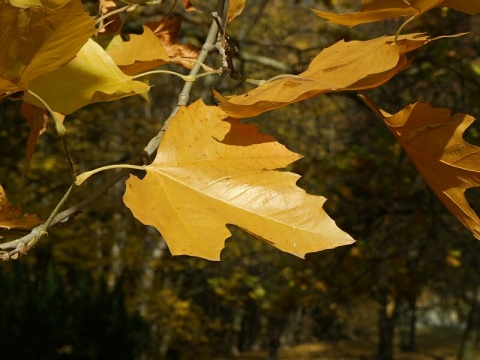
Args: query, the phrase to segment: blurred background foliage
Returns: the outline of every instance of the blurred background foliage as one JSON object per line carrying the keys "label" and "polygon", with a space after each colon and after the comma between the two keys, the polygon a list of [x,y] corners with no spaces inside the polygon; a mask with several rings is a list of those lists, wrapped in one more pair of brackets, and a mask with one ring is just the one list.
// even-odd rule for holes
{"label": "blurred background foliage", "polygon": [[[480,323],[480,291],[479,244],[440,204],[382,122],[351,92],[324,95],[247,120],[305,157],[289,169],[303,176],[299,184],[310,193],[327,196],[326,209],[339,226],[359,241],[352,246],[307,255],[305,261],[281,252],[235,228],[218,263],[184,256],[172,257],[158,232],[137,222],[122,203],[123,183],[118,184],[73,221],[54,229],[26,256],[0,265],[0,339],[2,359],[203,359],[236,356],[251,349],[265,350],[274,359],[278,348],[303,343],[366,339],[371,342],[371,356],[387,360],[398,354],[418,351],[418,332],[429,333],[445,327],[464,335],[451,349],[461,360],[473,359]],[[243,14],[226,28],[240,50],[235,63],[238,70],[250,78],[267,79],[285,71],[301,73],[320,50],[340,40],[367,39],[396,32],[403,20],[393,20],[345,29],[317,18],[308,8],[340,12],[359,9],[359,0],[263,0],[248,2]],[[411,67],[380,88],[367,93],[381,108],[393,113],[414,101],[424,101],[476,116],[480,114],[479,72],[480,46],[480,18],[436,8],[409,25],[407,32],[425,32],[432,36],[469,32],[467,36],[436,41],[416,51]],[[182,81],[174,76],[151,77],[152,90],[149,104],[140,97],[89,106],[67,117],[68,143],[79,173],[106,164],[124,162],[143,149],[173,109]],[[24,211],[46,218],[69,185],[70,176],[61,145],[52,130],[41,136],[28,173],[24,174],[25,149],[29,128],[19,111],[20,103],[7,100],[0,103],[0,181],[13,203],[22,203]],[[177,5],[172,12],[185,15],[180,41],[201,45],[210,23],[209,11],[215,7],[214,1],[193,2],[205,12],[185,13]],[[215,75],[196,82],[190,99],[203,98],[206,103],[214,103],[211,87],[225,94],[242,92],[250,85]],[[167,1],[163,5],[147,6],[133,18],[141,22],[160,20],[175,2]],[[111,175],[102,173],[90,179],[68,203],[76,203]],[[470,142],[478,144],[480,134],[476,123],[466,136]],[[474,207],[479,203],[475,190],[466,193]],[[97,3],[85,3],[86,9],[96,9]]]}

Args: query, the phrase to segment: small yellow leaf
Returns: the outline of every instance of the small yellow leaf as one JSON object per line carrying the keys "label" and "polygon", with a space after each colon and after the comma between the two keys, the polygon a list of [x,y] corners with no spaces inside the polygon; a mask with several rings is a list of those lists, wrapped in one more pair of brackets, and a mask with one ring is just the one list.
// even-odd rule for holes
{"label": "small yellow leaf", "polygon": [[377,1],[366,3],[360,12],[341,14],[337,14],[313,10],[316,14],[318,16],[328,20],[333,23],[352,27],[357,25],[396,17],[418,15],[427,11],[442,3],[445,0],[411,0],[407,1],[401,0],[377,0]]}
{"label": "small yellow leaf", "polygon": [[480,12],[480,2],[472,0],[471,1],[461,0],[372,0],[362,2],[365,4],[360,12],[340,14],[337,14],[313,10],[319,17],[326,19],[334,23],[352,27],[361,24],[404,16],[420,15],[434,8],[443,7],[448,7],[458,11],[464,12],[472,15]]}
{"label": "small yellow leaf", "polygon": [[394,135],[405,150],[425,180],[445,206],[451,211],[476,238],[480,240],[480,219],[470,206],[465,196],[466,189],[480,186],[480,171],[478,167],[480,160],[480,148],[464,141],[462,136],[464,132],[475,120],[472,116],[459,113],[451,116],[451,110],[444,108],[432,108],[430,104],[420,102],[408,106],[393,116],[384,112],[384,121]]}
{"label": "small yellow leaf", "polygon": [[147,27],[143,26],[144,32],[140,35],[130,34],[130,40],[126,42],[122,40],[120,35],[115,36],[112,41],[106,49],[107,53],[111,56],[115,63],[122,71],[128,75],[134,75],[154,68],[164,64],[170,61],[169,57],[157,36]]}
{"label": "small yellow leaf", "polygon": [[398,37],[397,45],[392,44],[394,36],[382,37],[366,41],[341,41],[323,50],[313,60],[306,71],[298,75],[286,77],[270,82],[244,94],[225,98],[215,91],[215,95],[218,99],[223,110],[231,116],[240,118],[256,116],[264,112],[307,99],[322,93],[346,90],[358,90],[376,87],[384,83],[410,64],[404,54],[418,48],[431,41],[428,36],[420,34],[409,34]]}
{"label": "small yellow leaf", "polygon": [[62,7],[70,1],[71,0],[9,0],[8,3],[13,6],[16,7],[24,9],[32,7],[44,7],[50,9],[57,9]]}
{"label": "small yellow leaf", "polygon": [[[39,96],[55,111],[67,115],[88,104],[96,102],[113,100],[128,96],[149,92],[149,86],[142,82],[132,80],[130,76],[125,75],[116,65],[109,55],[93,40],[89,39],[73,60],[64,66],[47,74],[40,76],[30,82],[29,89]],[[24,96],[24,101],[39,107],[44,107],[37,99],[27,93]]]}
{"label": "small yellow leaf", "polygon": [[300,176],[292,173],[273,171],[278,168],[282,168],[301,157],[275,141],[272,137],[261,135],[254,126],[241,124],[236,119],[226,118],[226,114],[217,107],[206,106],[203,102],[198,101],[188,107],[181,109],[172,121],[163,139],[154,162],[146,168],[148,174],[142,179],[132,176],[127,180],[124,201],[136,218],[145,224],[154,226],[164,237],[173,255],[185,254],[218,261],[226,238],[231,235],[225,225],[233,223],[283,251],[302,257],[307,253],[349,244],[354,241],[349,235],[339,229],[323,209],[325,198],[309,195],[295,185]]}
{"label": "small yellow leaf", "polygon": [[245,6],[246,0],[230,0],[228,4],[228,8],[227,15],[226,19],[227,23],[231,22],[234,18],[241,14]]}

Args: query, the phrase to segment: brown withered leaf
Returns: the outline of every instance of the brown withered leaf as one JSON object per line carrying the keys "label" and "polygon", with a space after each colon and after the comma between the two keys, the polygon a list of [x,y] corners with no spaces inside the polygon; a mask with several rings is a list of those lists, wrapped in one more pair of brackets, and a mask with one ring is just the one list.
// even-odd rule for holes
{"label": "brown withered leaf", "polygon": [[197,11],[197,10],[193,5],[191,1],[192,0],[184,0],[183,3],[184,7],[186,11]]}
{"label": "brown withered leaf", "polygon": [[200,100],[186,108],[182,108],[172,120],[152,164],[146,167],[147,175],[142,179],[132,176],[127,180],[124,203],[142,223],[153,226],[161,233],[173,255],[190,255],[218,261],[226,238],[231,235],[225,224],[234,224],[281,250],[302,257],[307,253],[349,244],[354,241],[349,235],[339,229],[323,209],[325,198],[306,194],[304,190],[295,186],[300,176],[292,173],[276,171],[299,159],[299,155],[290,151],[270,137],[260,134],[255,126],[240,124],[237,120],[229,118],[217,107],[207,106]]}
{"label": "brown withered leaf", "polygon": [[21,208],[18,206],[12,206],[9,201],[3,187],[0,184],[0,229],[26,229],[31,228],[41,223],[41,220],[35,215],[22,214]]}
{"label": "brown withered leaf", "polygon": [[215,91],[215,95],[220,102],[220,106],[231,116],[240,118],[256,116],[264,112],[307,99],[322,93],[346,90],[359,90],[377,87],[386,82],[395,75],[409,66],[409,62],[405,54],[420,47],[433,40],[422,34],[407,34],[399,37],[396,45],[392,44],[394,36],[387,36],[365,41],[341,41],[321,51],[313,60],[306,71],[298,75],[287,76],[270,82],[244,94],[225,98]]}
{"label": "brown withered leaf", "polygon": [[147,23],[146,26],[150,28],[159,39],[162,45],[166,51],[170,59],[170,61],[186,68],[191,69],[199,53],[199,49],[195,46],[191,44],[180,44],[177,39],[183,18],[180,16],[172,16],[164,19],[159,23]]}
{"label": "brown withered leaf", "polygon": [[383,112],[385,122],[409,156],[425,180],[445,206],[449,209],[476,238],[480,240],[480,219],[470,206],[465,196],[465,191],[470,188],[480,186],[480,147],[469,144],[463,138],[463,133],[475,120],[472,116],[459,113],[452,116],[449,108],[433,108],[430,104],[418,102],[410,105],[393,115]]}

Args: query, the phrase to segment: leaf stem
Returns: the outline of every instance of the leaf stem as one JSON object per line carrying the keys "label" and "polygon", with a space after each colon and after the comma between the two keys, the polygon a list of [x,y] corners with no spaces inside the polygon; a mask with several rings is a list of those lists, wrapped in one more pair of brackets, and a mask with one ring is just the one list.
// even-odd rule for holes
{"label": "leaf stem", "polygon": [[385,120],[385,117],[381,111],[371,99],[367,96],[365,92],[361,91],[358,92],[358,97],[374,112],[377,116],[383,120]]}
{"label": "leaf stem", "polygon": [[256,80],[247,78],[245,81],[246,82],[253,85],[259,86],[267,84],[276,80],[287,78],[293,78],[297,77],[297,75],[289,74],[282,74],[278,75],[266,80]]}
{"label": "leaf stem", "polygon": [[136,79],[140,77],[146,76],[154,74],[161,74],[159,73],[169,74],[177,76],[181,78],[186,82],[194,82],[196,78],[190,75],[183,75],[179,73],[171,71],[165,70],[152,70],[154,71],[149,71],[144,73],[138,74],[132,77],[132,79]]}
{"label": "leaf stem", "polygon": [[80,186],[91,176],[97,173],[107,170],[116,169],[120,168],[121,169],[127,169],[144,170],[145,172],[145,166],[141,166],[128,164],[115,164],[111,165],[105,166],[89,171],[85,172],[77,176],[75,183],[75,185]]}
{"label": "leaf stem", "polygon": [[393,45],[397,45],[397,43],[398,37],[405,27],[411,22],[415,19],[417,18],[418,14],[415,14],[403,23],[399,28],[396,33],[393,41]]}
{"label": "leaf stem", "polygon": [[53,119],[55,124],[55,128],[58,135],[63,137],[66,133],[66,129],[62,122],[60,121],[54,112],[46,102],[39,96],[35,93],[28,89],[27,92],[35,98],[42,103],[42,104],[47,110]]}

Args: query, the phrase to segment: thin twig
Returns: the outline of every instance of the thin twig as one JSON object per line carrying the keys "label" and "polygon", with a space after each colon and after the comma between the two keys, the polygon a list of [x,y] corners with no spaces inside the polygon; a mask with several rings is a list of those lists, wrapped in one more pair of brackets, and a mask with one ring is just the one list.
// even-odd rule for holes
{"label": "thin twig", "polygon": [[76,180],[76,174],[73,162],[66,140],[66,135],[60,137],[64,151],[66,155],[69,166],[70,172],[71,172],[72,180],[74,183]]}
{"label": "thin twig", "polygon": [[[185,82],[183,88],[178,97],[177,105],[176,106],[169,117],[163,125],[159,133],[153,138],[150,141],[144,150],[148,153],[153,153],[158,147],[168,127],[171,120],[177,113],[180,108],[188,103],[190,92],[194,82]],[[188,76],[195,78],[202,68],[202,64],[206,59],[217,40],[218,29],[217,22],[213,20],[208,33],[207,37],[194,65],[193,66]],[[223,12],[225,0],[219,0],[217,4],[217,11],[220,10],[222,14]]]}

